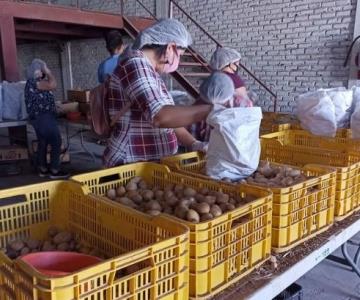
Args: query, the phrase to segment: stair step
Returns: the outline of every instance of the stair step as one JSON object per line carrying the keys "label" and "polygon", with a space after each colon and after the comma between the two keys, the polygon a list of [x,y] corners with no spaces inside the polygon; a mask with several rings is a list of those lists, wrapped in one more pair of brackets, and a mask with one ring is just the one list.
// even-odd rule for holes
{"label": "stair step", "polygon": [[179,65],[182,66],[188,66],[201,67],[205,67],[204,65],[198,62],[191,62],[185,61],[181,61]]}
{"label": "stair step", "polygon": [[198,73],[192,72],[190,73],[181,73],[183,76],[188,77],[207,77],[211,74],[208,72],[204,72]]}

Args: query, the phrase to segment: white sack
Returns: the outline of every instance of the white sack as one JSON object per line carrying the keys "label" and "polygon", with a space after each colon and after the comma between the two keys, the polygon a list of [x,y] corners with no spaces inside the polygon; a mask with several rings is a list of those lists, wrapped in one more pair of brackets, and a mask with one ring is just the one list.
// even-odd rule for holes
{"label": "white sack", "polygon": [[239,180],[248,177],[255,171],[258,166],[260,157],[260,145],[259,132],[262,115],[261,108],[257,107],[247,108],[232,108],[228,109],[220,108],[216,106],[207,119],[207,123],[214,127],[211,131],[206,162],[206,171],[207,175],[213,178],[218,179],[228,178],[234,180]]}
{"label": "white sack", "polygon": [[337,128],[335,113],[335,106],[332,100],[328,94],[324,91],[318,90],[320,91],[310,92],[300,95],[297,101],[296,114],[301,123],[302,128],[309,131],[313,134],[322,136],[335,137]]}
{"label": "white sack", "polygon": [[360,139],[360,87],[355,87],[355,86],[352,88],[353,92],[353,113],[351,117],[351,122],[350,127],[352,131],[352,138],[359,139]]}
{"label": "white sack", "polygon": [[24,95],[24,90],[26,82],[8,82],[4,81],[2,84],[3,97],[2,110],[2,118],[8,120],[23,120],[27,118],[26,108],[25,104]]}

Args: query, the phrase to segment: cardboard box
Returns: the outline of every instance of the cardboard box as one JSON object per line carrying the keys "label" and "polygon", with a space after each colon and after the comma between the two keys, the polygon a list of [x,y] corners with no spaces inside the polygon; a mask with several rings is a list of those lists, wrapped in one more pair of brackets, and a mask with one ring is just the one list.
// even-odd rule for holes
{"label": "cardboard box", "polygon": [[28,153],[28,149],[24,147],[18,146],[0,146],[0,162],[13,161],[23,160],[27,160],[29,157]]}
{"label": "cardboard box", "polygon": [[89,100],[90,95],[90,91],[88,90],[68,90],[67,93],[69,102],[70,101],[82,103],[89,103],[90,99]]}
{"label": "cardboard box", "polygon": [[[70,154],[68,150],[66,152],[63,143],[61,147],[61,152],[60,159],[61,163],[66,163],[70,162]],[[36,155],[37,150],[38,146],[38,141],[34,140],[36,141],[32,141],[32,151],[31,151],[33,155]],[[50,155],[51,147],[49,144],[47,151],[47,162],[49,165],[50,161]]]}

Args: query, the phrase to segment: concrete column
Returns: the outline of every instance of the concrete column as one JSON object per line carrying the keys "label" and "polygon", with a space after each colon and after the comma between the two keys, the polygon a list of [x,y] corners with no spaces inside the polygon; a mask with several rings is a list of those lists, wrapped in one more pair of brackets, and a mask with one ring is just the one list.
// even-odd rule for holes
{"label": "concrete column", "polygon": [[63,83],[64,99],[68,100],[67,97],[67,90],[72,89],[73,89],[73,83],[71,53],[71,42],[65,42],[61,50],[60,57],[61,66],[62,78]]}
{"label": "concrete column", "polygon": [[[360,53],[360,40],[358,40],[354,46],[351,54],[349,63],[350,67],[349,74],[349,79],[348,86],[349,88],[356,84],[359,80],[357,80],[358,69],[360,71],[360,67],[355,66],[355,58],[357,53]],[[354,30],[354,34],[353,39],[360,35],[360,0],[357,0],[356,12],[355,19]]]}
{"label": "concrete column", "polygon": [[155,0],[155,5],[156,11],[155,11],[157,19],[158,18],[165,18],[169,17],[169,0]]}

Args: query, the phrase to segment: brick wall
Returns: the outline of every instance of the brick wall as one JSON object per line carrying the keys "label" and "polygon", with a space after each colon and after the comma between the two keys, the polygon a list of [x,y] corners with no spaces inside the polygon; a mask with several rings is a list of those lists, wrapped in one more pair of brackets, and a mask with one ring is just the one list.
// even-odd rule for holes
{"label": "brick wall", "polygon": [[[224,45],[235,48],[240,51],[243,57],[243,63],[277,92],[279,100],[279,110],[284,111],[291,111],[294,106],[294,98],[301,93],[323,87],[331,87],[347,85],[349,70],[342,66],[349,45],[352,39],[356,5],[356,0],[223,0],[178,0],[178,3]],[[185,17],[176,8],[173,15],[188,24],[194,39],[194,46],[209,58],[214,49],[215,45],[195,27],[190,25]],[[258,93],[261,105],[268,110],[272,105],[267,94],[258,88],[252,80],[248,80],[248,85]]]}

